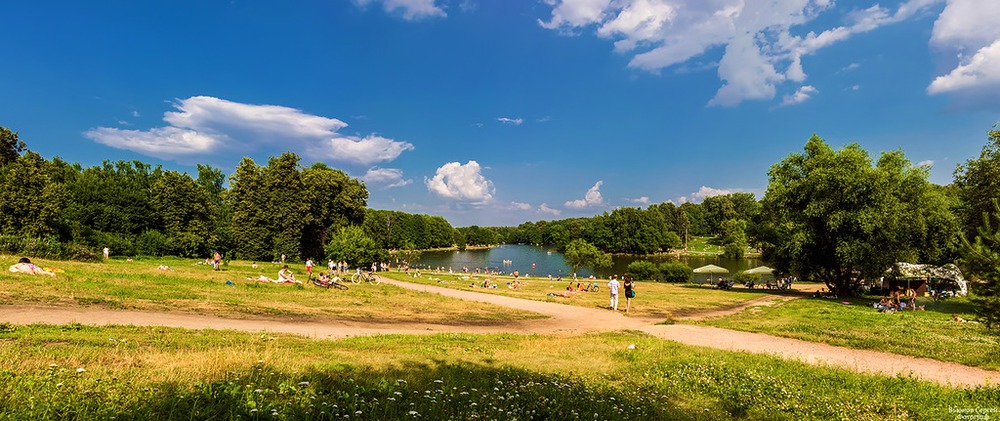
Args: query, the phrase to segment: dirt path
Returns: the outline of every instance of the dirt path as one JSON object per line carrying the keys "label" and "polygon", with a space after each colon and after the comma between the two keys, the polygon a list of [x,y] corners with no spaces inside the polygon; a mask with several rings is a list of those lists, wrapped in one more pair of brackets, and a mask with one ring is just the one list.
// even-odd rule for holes
{"label": "dirt path", "polygon": [[[388,334],[426,334],[446,332],[483,333],[529,333],[570,335],[627,329],[642,331],[657,337],[695,346],[773,355],[781,358],[890,376],[909,375],[940,384],[964,387],[1000,383],[1000,373],[952,363],[879,352],[859,350],[766,335],[695,325],[656,325],[657,320],[629,317],[607,310],[587,308],[548,302],[527,300],[483,293],[401,282],[383,278],[383,282],[405,288],[466,300],[489,303],[543,314],[549,318],[514,322],[503,326],[451,326],[428,324],[383,324],[337,321],[285,321],[278,319],[227,319],[201,315],[108,310],[66,307],[0,306],[0,321],[21,324],[39,323],[62,324],[74,322],[92,325],[120,324],[125,325],[167,326],[194,329],[228,329],[244,331],[293,333],[319,338],[338,338],[363,335]],[[765,296],[736,307],[701,314],[697,316],[730,314],[746,307],[789,298],[784,296]]]}

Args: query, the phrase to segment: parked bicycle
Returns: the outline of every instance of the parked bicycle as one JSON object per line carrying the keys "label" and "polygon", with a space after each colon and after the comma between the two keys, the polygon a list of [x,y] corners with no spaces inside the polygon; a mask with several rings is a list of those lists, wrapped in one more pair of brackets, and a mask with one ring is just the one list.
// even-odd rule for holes
{"label": "parked bicycle", "polygon": [[351,276],[351,281],[355,284],[361,284],[362,282],[366,282],[373,285],[379,285],[381,282],[381,278],[370,271],[363,271],[359,270]]}

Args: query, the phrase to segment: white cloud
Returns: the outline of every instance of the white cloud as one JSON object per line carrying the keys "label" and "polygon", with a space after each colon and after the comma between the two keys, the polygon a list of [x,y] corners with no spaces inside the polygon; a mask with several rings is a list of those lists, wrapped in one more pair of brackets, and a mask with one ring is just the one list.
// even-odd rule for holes
{"label": "white cloud", "polygon": [[381,185],[386,189],[405,186],[413,183],[413,179],[404,179],[402,169],[371,167],[361,178],[362,181],[369,184]]}
{"label": "white cloud", "polygon": [[933,166],[935,162],[934,160],[924,160],[917,163],[918,168],[919,167],[928,166]]}
{"label": "white cloud", "polygon": [[136,118],[140,117],[140,113],[138,111],[134,110],[132,112],[132,116]]}
{"label": "white cloud", "polygon": [[307,114],[297,109],[282,106],[245,104],[206,96],[196,96],[174,102],[175,111],[164,112],[164,119],[170,126],[141,131],[101,127],[83,133],[86,137],[109,146],[167,158],[175,158],[204,153],[209,150],[246,152],[262,146],[271,146],[332,160],[367,165],[378,162],[395,160],[402,152],[414,149],[412,144],[374,135],[363,138],[337,133],[348,125],[337,119]]}
{"label": "white cloud", "polygon": [[543,27],[569,33],[594,25],[599,36],[615,40],[614,47],[616,52],[633,55],[628,66],[653,72],[689,61],[713,48],[724,46],[724,54],[718,65],[718,76],[725,82],[708,105],[733,106],[747,100],[766,100],[775,98],[776,86],[787,81],[803,83],[807,77],[802,65],[802,57],[861,33],[908,19],[942,0],[908,0],[893,12],[876,5],[853,13],[849,24],[820,32],[795,36],[793,29],[814,21],[822,13],[834,7],[832,0],[775,0],[769,1],[713,0],[545,0],[552,8],[551,19],[539,22]]}
{"label": "white cloud", "polygon": [[560,210],[549,207],[546,203],[542,203],[539,207],[538,210],[539,212],[551,214],[557,216],[561,214]]}
{"label": "white cloud", "polygon": [[[735,191],[731,190],[723,189],[718,189],[705,186],[701,186],[699,190],[696,192],[691,193],[691,197],[692,201],[698,202],[708,197],[717,196],[721,196],[731,194]],[[682,197],[682,203],[687,199]]]}
{"label": "white cloud", "polygon": [[819,92],[813,86],[807,85],[799,88],[795,93],[786,95],[784,96],[780,106],[788,106],[802,103],[810,99],[812,95]]}
{"label": "white cloud", "polygon": [[927,89],[930,94],[936,94],[960,91],[969,91],[984,87],[1000,87],[1000,38],[988,46],[981,49],[968,60],[959,65],[947,75],[939,76],[931,83]]}
{"label": "white cloud", "polygon": [[854,91],[859,91],[861,88],[861,86],[859,85],[853,85],[850,89]]}
{"label": "white cloud", "polygon": [[496,119],[499,121],[505,124],[520,125],[525,121],[521,118],[514,118],[500,117]]}
{"label": "white cloud", "polygon": [[634,199],[628,199],[626,200],[632,203],[641,204],[645,205],[650,203],[650,201],[649,197],[644,196]]}
{"label": "white cloud", "polygon": [[578,209],[582,209],[588,207],[599,206],[604,204],[603,198],[599,190],[604,181],[601,180],[596,182],[594,186],[587,191],[584,198],[565,202],[564,206],[569,208]]}
{"label": "white cloud", "polygon": [[468,161],[465,165],[455,162],[448,163],[437,169],[434,177],[430,179],[424,178],[429,191],[447,199],[471,202],[475,204],[484,204],[489,202],[493,199],[494,188],[492,182],[486,179],[481,173],[481,166],[475,161]]}
{"label": "white cloud", "polygon": [[403,18],[407,20],[417,20],[425,18],[438,17],[446,17],[447,15],[443,9],[436,4],[435,0],[354,0],[358,6],[364,7],[372,3],[381,3],[384,11],[392,13],[398,10],[402,12]]}
{"label": "white cloud", "polygon": [[529,204],[520,202],[512,201],[510,207],[511,205],[511,209],[515,210],[524,211],[529,210],[533,207]]}
{"label": "white cloud", "polygon": [[204,153],[215,148],[219,141],[217,137],[202,134],[196,131],[173,127],[155,128],[147,131],[131,130],[125,130],[113,128],[101,127],[84,132],[84,136],[104,145],[119,149],[132,150],[143,154],[155,156],[174,156]]}

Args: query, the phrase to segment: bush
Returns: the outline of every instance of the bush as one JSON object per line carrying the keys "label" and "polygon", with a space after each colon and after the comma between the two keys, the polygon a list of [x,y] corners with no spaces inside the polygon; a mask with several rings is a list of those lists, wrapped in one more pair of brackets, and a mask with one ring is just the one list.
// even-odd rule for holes
{"label": "bush", "polygon": [[723,252],[723,256],[729,259],[740,259],[744,257],[746,249],[746,246],[740,243],[729,243],[724,246]]}
{"label": "bush", "polygon": [[693,269],[681,262],[664,262],[659,265],[659,271],[664,281],[669,282],[687,282],[693,274]]}
{"label": "bush", "polygon": [[58,260],[73,260],[91,262],[101,260],[99,255],[86,246],[73,243],[62,243],[55,237],[28,237],[13,235],[0,235],[0,253]]}
{"label": "bush", "polygon": [[170,244],[179,245],[180,241],[170,241],[166,235],[159,231],[152,230],[148,230],[137,236],[135,247],[138,255],[153,256],[162,256],[169,253],[171,248]]}
{"label": "bush", "polygon": [[659,271],[656,264],[644,260],[632,261],[628,266],[627,270],[635,279],[642,280],[651,280],[655,278]]}
{"label": "bush", "polygon": [[761,274],[753,273],[749,273],[741,271],[733,275],[732,280],[737,284],[746,284],[747,282],[752,281],[756,284],[761,280],[762,276]]}

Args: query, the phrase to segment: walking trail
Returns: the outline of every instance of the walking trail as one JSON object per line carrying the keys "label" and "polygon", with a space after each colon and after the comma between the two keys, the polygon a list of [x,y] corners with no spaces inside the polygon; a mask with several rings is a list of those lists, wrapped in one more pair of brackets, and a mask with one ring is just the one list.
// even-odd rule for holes
{"label": "walking trail", "polygon": [[[232,319],[190,314],[110,310],[70,307],[0,306],[0,321],[18,324],[44,323],[51,324],[81,323],[91,325],[127,325],[166,326],[193,329],[227,329],[243,331],[292,333],[318,338],[340,338],[354,336],[385,334],[428,334],[448,332],[477,333],[524,333],[571,335],[610,331],[633,330],[688,345],[771,355],[790,360],[889,376],[913,376],[923,380],[958,387],[1000,384],[1000,373],[954,363],[873,351],[860,350],[767,335],[704,326],[680,324],[658,325],[659,319],[627,317],[618,312],[524,299],[403,282],[382,278],[383,282],[405,288],[459,299],[488,303],[543,314],[549,318],[516,321],[500,326],[467,326],[393,323],[387,324],[347,321],[292,321],[249,319]],[[751,305],[766,305],[789,297],[767,296],[736,307],[689,315],[681,319],[694,319],[731,314]]]}

